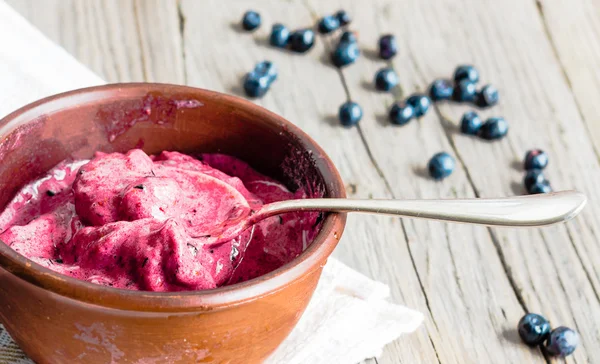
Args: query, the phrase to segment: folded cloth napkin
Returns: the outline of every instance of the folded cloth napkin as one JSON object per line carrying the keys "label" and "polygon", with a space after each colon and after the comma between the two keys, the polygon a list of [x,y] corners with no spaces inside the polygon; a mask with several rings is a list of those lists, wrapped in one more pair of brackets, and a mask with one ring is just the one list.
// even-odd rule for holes
{"label": "folded cloth napkin", "polygon": [[[413,332],[423,320],[421,313],[385,301],[389,294],[389,287],[364,276],[331,257],[324,268],[320,282],[306,311],[291,334],[269,359],[268,363],[354,364],[364,359],[379,355],[386,344],[394,340],[404,333]],[[28,103],[53,94],[87,86],[102,84],[103,81],[62,49],[50,41],[5,3],[0,0],[0,58],[0,118]],[[0,324],[0,363],[14,364],[32,363],[12,340]]]}

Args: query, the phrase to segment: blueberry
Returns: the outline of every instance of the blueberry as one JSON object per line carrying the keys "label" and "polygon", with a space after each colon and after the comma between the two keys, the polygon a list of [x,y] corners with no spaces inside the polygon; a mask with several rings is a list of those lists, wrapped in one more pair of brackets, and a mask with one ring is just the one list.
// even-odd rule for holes
{"label": "blueberry", "polygon": [[527,192],[530,194],[541,194],[548,193],[552,192],[552,188],[549,182],[550,181],[545,180],[544,182],[538,183],[535,184],[530,187]]}
{"label": "blueberry", "polygon": [[464,113],[461,119],[460,129],[462,133],[470,135],[478,135],[479,132],[483,124],[482,120],[476,112],[472,111],[467,111],[469,112]]}
{"label": "blueberry", "polygon": [[433,101],[446,100],[450,99],[452,96],[454,91],[454,87],[452,82],[448,80],[442,79],[438,79],[433,82],[430,87],[430,96]]}
{"label": "blueberry", "polygon": [[499,99],[499,94],[497,88],[489,84],[484,86],[481,90],[477,92],[475,100],[476,105],[483,108],[492,106],[497,104]]}
{"label": "blueberry", "polygon": [[348,101],[340,106],[338,116],[340,121],[343,126],[349,127],[357,124],[361,119],[363,114],[361,108],[358,104],[354,102]]}
{"label": "blueberry", "polygon": [[341,36],[339,41],[340,45],[342,43],[355,43],[357,42],[357,38],[354,32],[348,31],[344,31]]}
{"label": "blueberry", "polygon": [[390,59],[396,55],[397,51],[397,45],[396,40],[394,36],[390,34],[379,37],[379,54],[380,58],[385,59],[385,60]]}
{"label": "blueberry", "polygon": [[543,316],[533,313],[529,313],[522,317],[518,324],[518,333],[521,338],[527,345],[534,346],[540,345],[548,336],[550,332],[550,324]]}
{"label": "blueberry", "polygon": [[540,169],[533,169],[526,172],[523,182],[526,189],[529,192],[532,187],[537,184],[541,184],[546,181],[545,177]]}
{"label": "blueberry", "polygon": [[441,152],[434,155],[430,160],[428,164],[428,170],[431,177],[437,180],[440,180],[449,176],[453,172],[455,165],[454,158],[447,153]]}
{"label": "blueberry", "polygon": [[269,61],[263,61],[256,64],[254,70],[254,72],[258,77],[267,76],[269,85],[274,81],[276,80],[278,74],[277,69],[273,63]]}
{"label": "blueberry", "polygon": [[479,134],[481,138],[488,140],[493,140],[500,139],[507,135],[508,129],[508,124],[504,118],[498,117],[493,117],[486,120],[481,129]]}
{"label": "blueberry", "polygon": [[333,52],[331,56],[332,63],[339,68],[346,66],[356,61],[360,54],[360,51],[358,47],[357,43],[340,43]]}
{"label": "blueberry", "polygon": [[318,23],[318,29],[319,33],[324,34],[330,33],[330,32],[334,31],[340,27],[340,23],[337,17],[333,16],[334,15],[330,15],[322,18]]}
{"label": "blueberry", "polygon": [[261,22],[261,17],[259,13],[250,10],[245,13],[242,20],[242,26],[244,30],[251,31],[256,29],[260,26]]}
{"label": "blueberry", "polygon": [[426,114],[431,104],[431,100],[427,96],[420,94],[414,94],[409,97],[406,101],[407,104],[413,107],[415,117],[419,118]]}
{"label": "blueberry", "polygon": [[454,76],[454,81],[457,83],[463,80],[466,80],[472,83],[477,83],[479,80],[479,75],[477,70],[471,65],[460,65],[455,69]]}
{"label": "blueberry", "polygon": [[245,92],[248,97],[261,97],[268,91],[270,84],[268,76],[264,75],[259,75],[255,72],[250,72],[245,77],[243,85]]}
{"label": "blueberry", "polygon": [[414,108],[406,103],[394,103],[389,112],[389,118],[392,124],[397,125],[404,125],[408,123],[414,116]]}
{"label": "blueberry", "polygon": [[476,97],[477,92],[475,84],[467,80],[463,80],[455,84],[453,95],[453,100],[460,102],[474,102]]}
{"label": "blueberry", "polygon": [[539,149],[534,149],[527,152],[525,156],[524,165],[524,170],[537,169],[544,169],[548,164],[548,158],[547,154],[543,151]]}
{"label": "blueberry", "polygon": [[573,353],[577,346],[579,342],[579,335],[573,330],[567,327],[561,326],[551,331],[548,339],[546,342],[544,347],[550,355],[559,356],[565,357]]}
{"label": "blueberry", "polygon": [[344,26],[350,23],[351,22],[351,18],[350,17],[345,10],[340,10],[335,13],[335,17],[336,17],[340,25],[340,26]]}
{"label": "blueberry", "polygon": [[291,50],[296,52],[303,53],[309,50],[314,45],[315,37],[314,31],[310,29],[302,29],[294,32],[290,35],[289,41]]}
{"label": "blueberry", "polygon": [[288,44],[290,36],[290,30],[282,24],[278,23],[272,26],[271,34],[269,40],[271,45],[281,48],[285,48]]}
{"label": "blueberry", "polygon": [[379,70],[376,74],[375,79],[375,86],[377,90],[382,91],[388,91],[395,87],[398,83],[398,77],[396,73],[392,69],[388,68],[384,68]]}

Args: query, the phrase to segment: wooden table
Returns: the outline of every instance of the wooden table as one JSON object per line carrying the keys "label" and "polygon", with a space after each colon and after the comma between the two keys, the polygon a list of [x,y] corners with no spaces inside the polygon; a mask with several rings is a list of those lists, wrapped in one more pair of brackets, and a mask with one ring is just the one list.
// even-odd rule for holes
{"label": "wooden table", "polygon": [[[334,255],[363,273],[392,286],[392,300],[424,312],[427,320],[420,330],[387,346],[382,356],[371,363],[545,363],[540,351],[521,344],[514,328],[525,311],[544,313],[555,326],[566,325],[581,333],[581,345],[567,363],[600,363],[600,218],[599,190],[600,172],[600,2],[589,0],[472,0],[458,1],[386,0],[320,0],[192,1],[147,1],[9,0],[25,17],[108,81],[144,81],[181,83],[240,95],[242,77],[258,60],[272,60],[279,69],[279,78],[266,96],[256,102],[298,124],[325,148],[343,175],[350,198],[445,198],[523,194],[521,162],[526,150],[537,147],[547,150],[551,159],[547,174],[555,189],[577,189],[586,193],[591,201],[580,217],[565,225],[540,229],[497,229],[375,216],[350,216],[344,238]],[[480,71],[483,81],[496,85],[502,94],[499,106],[481,112],[482,116],[502,115],[511,123],[508,138],[490,143],[457,133],[457,120],[468,107],[463,105],[440,105],[439,110],[403,127],[390,127],[385,115],[395,96],[372,90],[374,72],[387,64],[374,57],[378,36],[387,32],[397,35],[400,51],[391,63],[400,76],[405,94],[425,90],[432,79],[450,76],[456,64],[473,63]],[[350,28],[358,31],[363,56],[353,65],[340,72],[330,66],[327,60],[333,38],[320,37],[313,50],[304,55],[291,54],[268,47],[266,40],[272,24],[279,21],[293,28],[312,26],[317,17],[344,7],[354,18]],[[424,168],[430,156],[442,150],[456,156],[457,168],[451,177],[439,183],[424,177]],[[362,104],[365,115],[358,128],[343,129],[336,120],[338,106],[349,98]],[[263,14],[263,26],[254,33],[241,32],[238,25],[243,12],[251,7]]]}

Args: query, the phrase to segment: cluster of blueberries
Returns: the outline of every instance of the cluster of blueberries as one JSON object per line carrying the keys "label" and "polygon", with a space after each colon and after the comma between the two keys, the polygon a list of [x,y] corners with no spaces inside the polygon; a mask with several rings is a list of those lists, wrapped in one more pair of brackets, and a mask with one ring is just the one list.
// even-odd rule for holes
{"label": "cluster of blueberries", "polygon": [[[354,33],[350,31],[344,31],[340,37],[338,42],[334,50],[331,54],[331,61],[336,67],[340,68],[354,63],[360,55],[360,51],[358,46],[356,37]],[[341,27],[344,27],[350,23],[351,19],[347,13],[342,9],[333,15],[329,15],[320,19],[317,26],[319,33],[324,34],[328,34],[333,32]]]}
{"label": "cluster of blueberries", "polygon": [[[480,108],[495,106],[499,100],[498,90],[492,85],[488,84],[478,89],[479,73],[473,65],[460,65],[455,69],[452,80],[444,79],[436,79],[430,86],[428,95],[416,93],[392,105],[388,114],[390,122],[395,125],[404,125],[414,118],[420,118],[427,113],[433,102],[451,101],[471,104]],[[487,140],[501,139],[508,133],[508,124],[503,117],[491,117],[484,122],[475,111],[468,111],[462,115],[460,123],[461,132],[468,135],[475,135]],[[306,52],[313,47],[315,40],[315,32],[309,28],[290,31],[285,25],[278,23],[272,26],[269,42],[272,46],[300,53]],[[550,192],[551,188],[541,171],[548,162],[547,155],[538,149],[527,152],[525,163],[526,175],[524,181],[525,186],[529,194]],[[254,69],[245,76],[243,86],[245,92],[248,97],[263,97],[277,77],[277,69],[271,61],[263,61],[256,64]],[[355,32],[343,30],[331,55],[331,61],[335,67],[341,68],[354,63],[360,55]],[[427,167],[430,177],[440,180],[449,176],[455,168],[455,159],[447,153],[442,152],[434,155],[428,163]],[[351,18],[343,9],[334,14],[325,16],[318,21],[316,28],[320,34],[329,34],[350,24]],[[350,127],[358,124],[364,114],[358,102],[348,101],[341,105],[338,111],[338,119],[343,126]],[[374,80],[375,89],[386,92],[390,91],[399,85],[399,77],[392,68],[386,67],[377,71]],[[384,60],[390,60],[398,53],[396,38],[390,34],[380,36],[378,43],[378,56]],[[261,27],[261,15],[254,11],[247,11],[242,17],[242,27],[249,32]]]}
{"label": "cluster of blueberries", "polygon": [[546,353],[552,356],[559,356],[564,357],[573,353],[579,342],[579,335],[573,330],[563,326],[551,330],[550,324],[547,319],[540,315],[533,313],[528,313],[518,322],[518,332],[523,342],[530,346],[541,346]]}
{"label": "cluster of blueberries", "polygon": [[524,166],[526,172],[523,183],[526,189],[529,194],[534,194],[547,193],[552,191],[550,183],[545,177],[542,171],[548,164],[548,155],[543,151],[539,149],[535,149],[527,152],[525,157]]}
{"label": "cluster of blueberries", "polygon": [[[272,26],[269,38],[269,43],[275,47],[285,49],[298,53],[304,53],[311,49],[316,41],[315,33],[312,29],[307,28],[291,31],[284,24],[277,23]],[[271,62],[263,61],[255,66],[255,70],[247,74],[244,80],[244,89],[248,97],[261,97],[267,92],[272,82],[276,77],[276,70]],[[332,63],[338,67],[342,67],[354,62],[360,54],[355,35],[351,32],[347,31],[343,33],[337,46],[331,57]],[[350,23],[351,19],[343,9],[334,14],[326,16],[319,20],[317,27],[319,33],[324,34],[330,33]],[[250,10],[243,15],[242,22],[242,28],[248,31],[253,31],[259,28],[262,22],[260,14],[258,12]],[[264,63],[269,63],[270,67],[275,73],[275,77],[265,75],[257,71],[258,68],[262,68]]]}
{"label": "cluster of blueberries", "polygon": [[[314,46],[315,36],[314,31],[308,28],[291,31],[282,24],[278,23],[273,25],[269,41],[271,45],[280,48],[285,48],[295,52],[302,53],[306,52]],[[262,22],[260,14],[258,12],[250,10],[243,15],[242,22],[242,28],[248,31],[253,31],[259,28]]]}
{"label": "cluster of blueberries", "polygon": [[[481,108],[485,108],[493,106],[497,104],[499,100],[499,94],[497,89],[493,85],[487,84],[478,91],[476,85],[479,81],[479,73],[476,68],[470,65],[461,65],[456,68],[454,74],[453,81],[442,79],[435,80],[430,87],[430,95],[433,101],[449,100],[458,102],[469,103]],[[462,133],[469,135],[475,135],[487,140],[501,139],[508,133],[508,124],[504,118],[500,117],[491,117],[484,122],[475,111],[469,111],[463,114],[460,123],[460,129]]]}

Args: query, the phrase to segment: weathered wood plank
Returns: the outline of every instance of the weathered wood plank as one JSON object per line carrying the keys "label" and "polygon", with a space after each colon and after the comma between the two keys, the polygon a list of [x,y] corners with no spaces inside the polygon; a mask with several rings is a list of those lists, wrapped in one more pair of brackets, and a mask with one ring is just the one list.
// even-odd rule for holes
{"label": "weathered wood plank", "polygon": [[[587,128],[587,135],[594,144],[596,156],[600,159],[600,106],[598,102],[600,98],[600,25],[600,3],[587,0],[572,1],[552,0],[536,1],[537,9],[545,30],[551,41],[552,48],[564,72],[565,80],[574,95],[579,114]],[[600,265],[597,260],[600,255],[600,244],[576,244],[577,253],[585,263],[586,270],[595,288],[596,292],[600,292]],[[586,227],[580,226],[576,228],[578,234],[586,234],[585,241],[592,240],[597,242],[598,224],[587,225],[588,221],[586,217]],[[594,168],[590,165],[582,165],[583,168]],[[566,119],[564,124],[571,125],[570,120]]]}
{"label": "weathered wood plank", "polygon": [[[404,220],[412,257],[428,298],[435,327],[440,337],[432,335],[433,341],[442,362],[544,362],[543,356],[514,343],[514,325],[524,313],[515,294],[487,229],[465,225],[449,225],[433,222]],[[423,177],[425,166],[430,156],[442,150],[453,151],[450,144],[434,113],[430,113],[420,120],[400,128],[391,127],[387,121],[387,111],[393,100],[392,95],[375,92],[372,86],[375,72],[387,63],[372,58],[379,35],[390,32],[396,33],[402,49],[394,64],[402,80],[405,92],[409,93],[424,89],[428,80],[422,79],[417,70],[418,65],[410,64],[409,51],[403,45],[409,34],[419,34],[418,39],[426,45],[431,41],[428,33],[415,25],[430,9],[421,2],[371,2],[367,8],[360,1],[348,2],[313,2],[317,14],[323,15],[343,7],[355,16],[351,28],[358,31],[363,56],[356,64],[344,69],[343,74],[352,98],[363,106],[365,117],[361,123],[361,131],[396,198],[433,198],[474,197],[465,167],[460,164],[452,177],[442,182],[435,182]],[[395,356],[388,352],[379,363],[396,362]],[[398,26],[407,26],[404,32],[399,31]]]}
{"label": "weathered wood plank", "polygon": [[[575,188],[586,192],[594,202],[598,193],[594,186],[600,170],[584,127],[558,65],[553,59],[551,50],[533,4],[525,5],[520,2],[472,2],[470,6],[458,9],[452,1],[439,1],[435,7],[425,6],[419,1],[402,2],[381,1],[372,3],[373,14],[369,16],[366,8],[362,7],[354,25],[359,30],[362,49],[374,50],[378,34],[392,31],[399,38],[401,53],[393,62],[407,90],[424,89],[434,78],[450,76],[454,66],[460,63],[472,63],[478,66],[484,80],[495,83],[502,92],[502,104],[482,115],[505,115],[511,123],[509,137],[501,142],[489,143],[457,134],[455,122],[468,107],[442,105],[442,112],[450,116],[451,122],[443,123],[433,115],[396,130],[387,129],[379,123],[362,123],[365,137],[397,196],[403,197],[411,187],[423,194],[430,182],[419,179],[411,173],[411,164],[420,160],[421,167],[435,151],[445,149],[459,156],[468,173],[466,186],[460,171],[439,186],[442,191],[448,186],[458,186],[458,194],[493,196],[523,193],[520,186],[523,172],[513,166],[522,159],[526,149],[540,147],[548,151],[553,158],[547,174],[557,189]],[[496,246],[501,261],[516,290],[517,297],[527,309],[544,313],[557,325],[564,324],[579,330],[583,343],[571,360],[579,362],[593,361],[599,354],[598,321],[589,319],[590,312],[600,312],[597,292],[587,277],[598,268],[597,255],[598,242],[593,239],[597,224],[597,206],[590,204],[581,218],[565,226],[536,230],[493,229],[491,238],[478,239],[478,255]],[[385,116],[391,98],[365,90],[363,84],[370,83],[377,67],[369,59],[365,59],[344,72],[351,94],[374,115]],[[466,245],[461,247],[461,255],[466,255],[464,263],[473,265],[469,270],[476,275],[477,255]],[[513,329],[520,315],[507,312],[507,320],[486,319],[506,325],[506,330]],[[495,336],[489,335],[473,339],[488,350],[494,346]],[[510,340],[504,340],[503,350],[525,350]],[[479,259],[488,265],[495,264],[486,254]],[[484,316],[475,314],[474,324],[483,324]],[[478,298],[471,291],[465,295],[470,301]],[[412,149],[409,137],[422,145]],[[450,239],[458,237],[457,230],[449,232]],[[423,270],[417,257],[418,272],[423,277]],[[492,349],[490,355],[497,355],[502,349]],[[486,302],[488,309],[493,310],[498,306]],[[357,0],[353,13],[358,13],[360,4]],[[499,288],[502,282],[493,282],[493,289]],[[456,281],[464,287],[464,282],[459,275]],[[409,163],[403,163],[403,155],[408,155]],[[423,232],[418,232],[420,238],[427,235]],[[484,271],[480,273],[490,277],[490,273]],[[457,352],[459,345],[449,351]]]}
{"label": "weathered wood plank", "polygon": [[560,0],[536,0],[537,10],[548,36],[551,40],[554,51],[563,69],[568,84],[574,93],[579,110],[588,129],[590,137],[595,145],[596,152],[600,157],[600,106],[597,101],[600,97],[600,39],[600,3],[592,0],[580,0],[576,1]]}
{"label": "weathered wood plank", "polygon": [[[237,24],[247,6],[239,2],[220,2],[200,3],[193,1],[183,1],[181,6],[185,19],[184,39],[186,54],[186,68],[190,85],[240,94],[242,76],[252,68],[256,62],[265,59],[273,61],[279,69],[279,77],[268,94],[257,103],[282,115],[300,126],[322,145],[334,161],[345,181],[350,195],[356,197],[389,197],[383,183],[372,164],[356,130],[344,130],[336,124],[337,107],[347,98],[337,73],[319,61],[325,52],[320,42],[306,55],[291,54],[265,46],[271,23],[281,22],[293,28],[312,26],[313,22],[308,11],[300,2],[284,3],[273,1],[254,2],[253,7],[263,15],[263,26],[256,32],[252,34],[238,32]],[[347,230],[335,255],[346,263],[370,276],[390,284],[393,288],[393,299],[427,313],[427,307],[419,287],[419,283],[409,260],[402,229],[397,219],[365,216],[350,216]],[[395,356],[404,362],[434,362],[438,360],[424,329],[415,334],[402,338]],[[205,8],[211,8],[210,21],[203,14]]]}
{"label": "weathered wood plank", "polygon": [[176,2],[155,0],[149,1],[130,0],[126,1],[112,0],[85,2],[73,0],[50,0],[41,2],[26,0],[9,0],[8,3],[20,12],[50,38],[62,46],[84,64],[109,82],[124,82],[141,81],[183,83],[184,79],[178,15]]}
{"label": "weathered wood plank", "polygon": [[[595,235],[599,228],[596,181],[600,178],[600,169],[587,133],[567,84],[555,59],[542,24],[537,17],[535,4],[516,1],[477,3],[472,18],[477,20],[486,37],[495,41],[486,43],[470,38],[461,39],[459,46],[444,49],[444,54],[451,63],[464,61],[465,53],[479,66],[485,79],[495,83],[503,92],[502,104],[486,114],[503,114],[511,123],[511,131],[506,141],[489,144],[455,134],[451,134],[458,151],[470,169],[473,182],[480,195],[485,196],[514,193],[522,178],[523,172],[509,166],[521,161],[526,150],[535,147],[547,150],[552,158],[547,174],[556,189],[577,189],[586,193],[591,201],[580,217],[567,225],[533,231],[497,229],[493,231],[512,277],[521,291],[524,302],[530,310],[543,312],[556,324],[571,326],[580,332],[583,343],[569,362],[594,362],[600,353],[600,324],[598,320],[590,320],[590,312],[600,312],[597,278],[600,247]],[[460,113],[459,108],[443,108],[456,120]],[[434,56],[430,54],[415,60],[428,68],[425,59]],[[438,75],[442,67],[436,68],[430,64],[432,75]],[[457,13],[450,21],[456,23],[460,19]],[[440,12],[438,19],[448,19],[445,13]],[[449,26],[439,31],[457,30]],[[448,3],[444,9],[448,12],[452,5]],[[489,169],[490,161],[497,167]]]}

